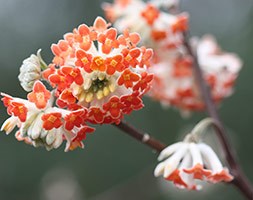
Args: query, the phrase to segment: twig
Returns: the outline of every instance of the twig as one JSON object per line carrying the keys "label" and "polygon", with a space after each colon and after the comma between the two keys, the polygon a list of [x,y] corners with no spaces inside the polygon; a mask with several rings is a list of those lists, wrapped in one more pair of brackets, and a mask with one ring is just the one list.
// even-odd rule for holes
{"label": "twig", "polygon": [[214,126],[217,137],[218,137],[224,152],[226,160],[231,169],[231,172],[234,176],[235,177],[233,182],[231,183],[234,184],[249,200],[253,200],[253,189],[250,183],[240,168],[239,163],[237,162],[234,150],[231,146],[227,137],[226,131],[222,123],[218,114],[217,109],[211,97],[210,91],[206,84],[206,83],[203,78],[202,72],[199,65],[197,57],[190,46],[187,34],[185,34],[184,46],[185,46],[187,50],[189,55],[193,58],[193,69],[197,84],[202,95],[203,101],[205,102],[206,110],[209,116],[215,120],[216,122],[216,126]]}
{"label": "twig", "polygon": [[167,146],[165,145],[159,141],[153,138],[148,134],[143,132],[142,131],[137,129],[125,121],[123,119],[118,125],[114,124],[114,126],[118,128],[128,135],[134,138],[142,143],[147,145],[158,152],[160,152]]}

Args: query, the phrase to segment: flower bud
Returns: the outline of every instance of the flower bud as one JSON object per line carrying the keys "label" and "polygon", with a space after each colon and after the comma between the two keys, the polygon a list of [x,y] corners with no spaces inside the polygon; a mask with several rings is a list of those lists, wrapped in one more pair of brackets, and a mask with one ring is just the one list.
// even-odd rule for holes
{"label": "flower bud", "polygon": [[31,91],[36,80],[39,80],[41,77],[41,71],[47,68],[47,66],[46,64],[41,57],[40,52],[41,52],[41,48],[37,51],[37,55],[32,54],[30,57],[24,60],[21,67],[20,68],[20,73],[18,77],[19,80],[21,85],[25,91],[29,92]]}

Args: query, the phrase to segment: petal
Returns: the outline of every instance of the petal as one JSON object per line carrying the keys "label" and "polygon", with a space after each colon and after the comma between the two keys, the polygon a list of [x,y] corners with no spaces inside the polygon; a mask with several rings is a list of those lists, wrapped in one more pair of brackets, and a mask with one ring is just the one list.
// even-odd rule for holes
{"label": "petal", "polygon": [[46,141],[47,145],[49,145],[53,144],[56,138],[56,131],[54,130],[50,130],[47,135],[46,137]]}
{"label": "petal", "polygon": [[89,27],[84,24],[82,24],[78,27],[78,31],[80,35],[85,36],[83,35],[87,35],[91,32],[90,31]]}
{"label": "petal", "polygon": [[203,165],[203,162],[202,157],[200,153],[200,151],[197,145],[198,144],[192,143],[190,143],[189,148],[193,161],[193,166],[197,164]]}
{"label": "petal", "polygon": [[188,143],[184,143],[184,145],[179,149],[170,157],[167,160],[163,161],[165,164],[164,174],[163,174],[165,178],[169,177],[171,174],[172,173],[177,169],[180,162],[183,157],[184,157],[188,150]]}
{"label": "petal", "polygon": [[56,138],[53,144],[53,146],[56,150],[62,143],[63,141],[62,132],[61,134],[61,129],[57,129],[56,135],[57,134]]}
{"label": "petal", "polygon": [[213,183],[217,183],[222,181],[227,182],[229,182],[233,180],[234,178],[229,172],[227,168],[224,168],[221,172],[214,174],[213,175],[208,177],[208,181],[212,182]]}
{"label": "petal", "polygon": [[42,130],[42,126],[43,122],[41,118],[43,114],[44,113],[40,113],[36,118],[31,126],[32,127],[29,127],[28,131],[28,135],[33,139],[37,139],[40,135]]}
{"label": "petal", "polygon": [[173,144],[167,147],[163,150],[161,152],[158,158],[158,161],[160,161],[166,158],[167,157],[168,157],[172,154],[177,150],[181,148],[180,147],[185,143],[181,142],[179,142],[174,144]]}
{"label": "petal", "polygon": [[164,172],[165,164],[166,163],[162,162],[158,164],[154,171],[154,176],[156,177],[161,176]]}
{"label": "petal", "polygon": [[93,27],[94,25],[95,30],[99,31],[103,31],[107,29],[107,24],[105,20],[101,17],[97,17],[94,22]]}
{"label": "petal", "polygon": [[5,121],[1,127],[1,131],[5,130],[3,131],[5,131],[7,135],[13,130],[18,123],[18,121],[19,121],[17,117],[12,116],[10,117]]}
{"label": "petal", "polygon": [[199,145],[198,143],[198,147],[200,151],[202,156],[203,156],[205,165],[213,171],[213,173],[221,172],[223,169],[223,167],[218,157],[211,147],[204,143],[200,143]]}

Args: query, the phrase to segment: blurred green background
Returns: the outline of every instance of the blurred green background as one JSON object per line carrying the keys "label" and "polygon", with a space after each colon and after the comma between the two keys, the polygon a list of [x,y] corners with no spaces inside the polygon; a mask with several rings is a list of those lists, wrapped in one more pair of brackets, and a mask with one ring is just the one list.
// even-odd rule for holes
{"label": "blurred green background", "polygon": [[[169,200],[179,200],[187,198],[189,200],[230,199],[239,200],[243,198],[237,190],[229,185],[220,184],[215,186],[209,185],[200,192],[188,192],[175,189],[161,179],[153,178],[153,169],[155,168],[157,155],[145,146],[138,143],[122,133],[114,127],[107,125],[97,127],[96,133],[87,137],[85,150],[79,149],[73,152],[64,153],[63,148],[49,152],[42,148],[36,149],[15,140],[14,134],[7,136],[1,131],[0,138],[0,200],[122,200]],[[181,2],[182,9],[190,13],[192,35],[200,36],[206,33],[211,33],[215,35],[223,49],[238,53],[244,62],[244,66],[238,79],[235,94],[230,98],[225,100],[220,108],[221,117],[228,128],[231,140],[236,148],[240,162],[248,178],[253,182],[253,149],[252,145],[253,135],[253,111],[252,107],[253,97],[252,81],[253,67],[253,0],[185,0]],[[20,87],[17,77],[22,61],[32,53],[36,53],[38,48],[43,48],[42,55],[48,63],[52,57],[49,46],[61,39],[63,34],[70,31],[81,23],[91,24],[97,15],[104,15],[100,8],[101,0],[42,0],[0,0],[0,90],[14,96],[26,97],[26,93]],[[206,115],[198,113],[186,119],[182,119],[179,112],[175,109],[163,109],[158,103],[145,98],[146,108],[127,117],[130,122],[148,132],[152,135],[168,144],[176,141],[199,120]],[[7,117],[5,109],[1,103],[0,108],[1,112],[0,119],[1,124]]]}

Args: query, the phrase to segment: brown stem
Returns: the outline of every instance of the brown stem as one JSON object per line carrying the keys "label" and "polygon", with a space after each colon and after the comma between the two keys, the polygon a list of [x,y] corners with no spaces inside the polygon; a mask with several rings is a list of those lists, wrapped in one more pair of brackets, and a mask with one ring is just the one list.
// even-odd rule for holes
{"label": "brown stem", "polygon": [[199,65],[197,57],[193,51],[189,43],[189,41],[187,35],[185,34],[184,46],[185,46],[187,50],[189,55],[193,58],[193,64],[194,68],[193,69],[197,84],[202,95],[203,100],[205,103],[206,108],[208,115],[216,121],[215,131],[217,136],[219,139],[224,152],[226,160],[231,169],[231,172],[234,176],[235,177],[233,182],[231,183],[233,184],[244,194],[247,199],[252,200],[253,200],[253,189],[250,183],[240,168],[239,164],[236,159],[235,153],[229,142],[229,140],[227,137],[226,131],[221,121],[215,105],[211,97],[210,91],[206,83],[203,78],[202,72]]}
{"label": "brown stem", "polygon": [[122,120],[119,125],[114,124],[114,126],[115,126],[121,130],[125,133],[134,138],[142,143],[147,145],[158,152],[161,152],[166,146],[166,145],[157,140],[153,138],[148,134],[143,132],[142,131],[137,129],[133,126],[127,123],[126,121]]}

